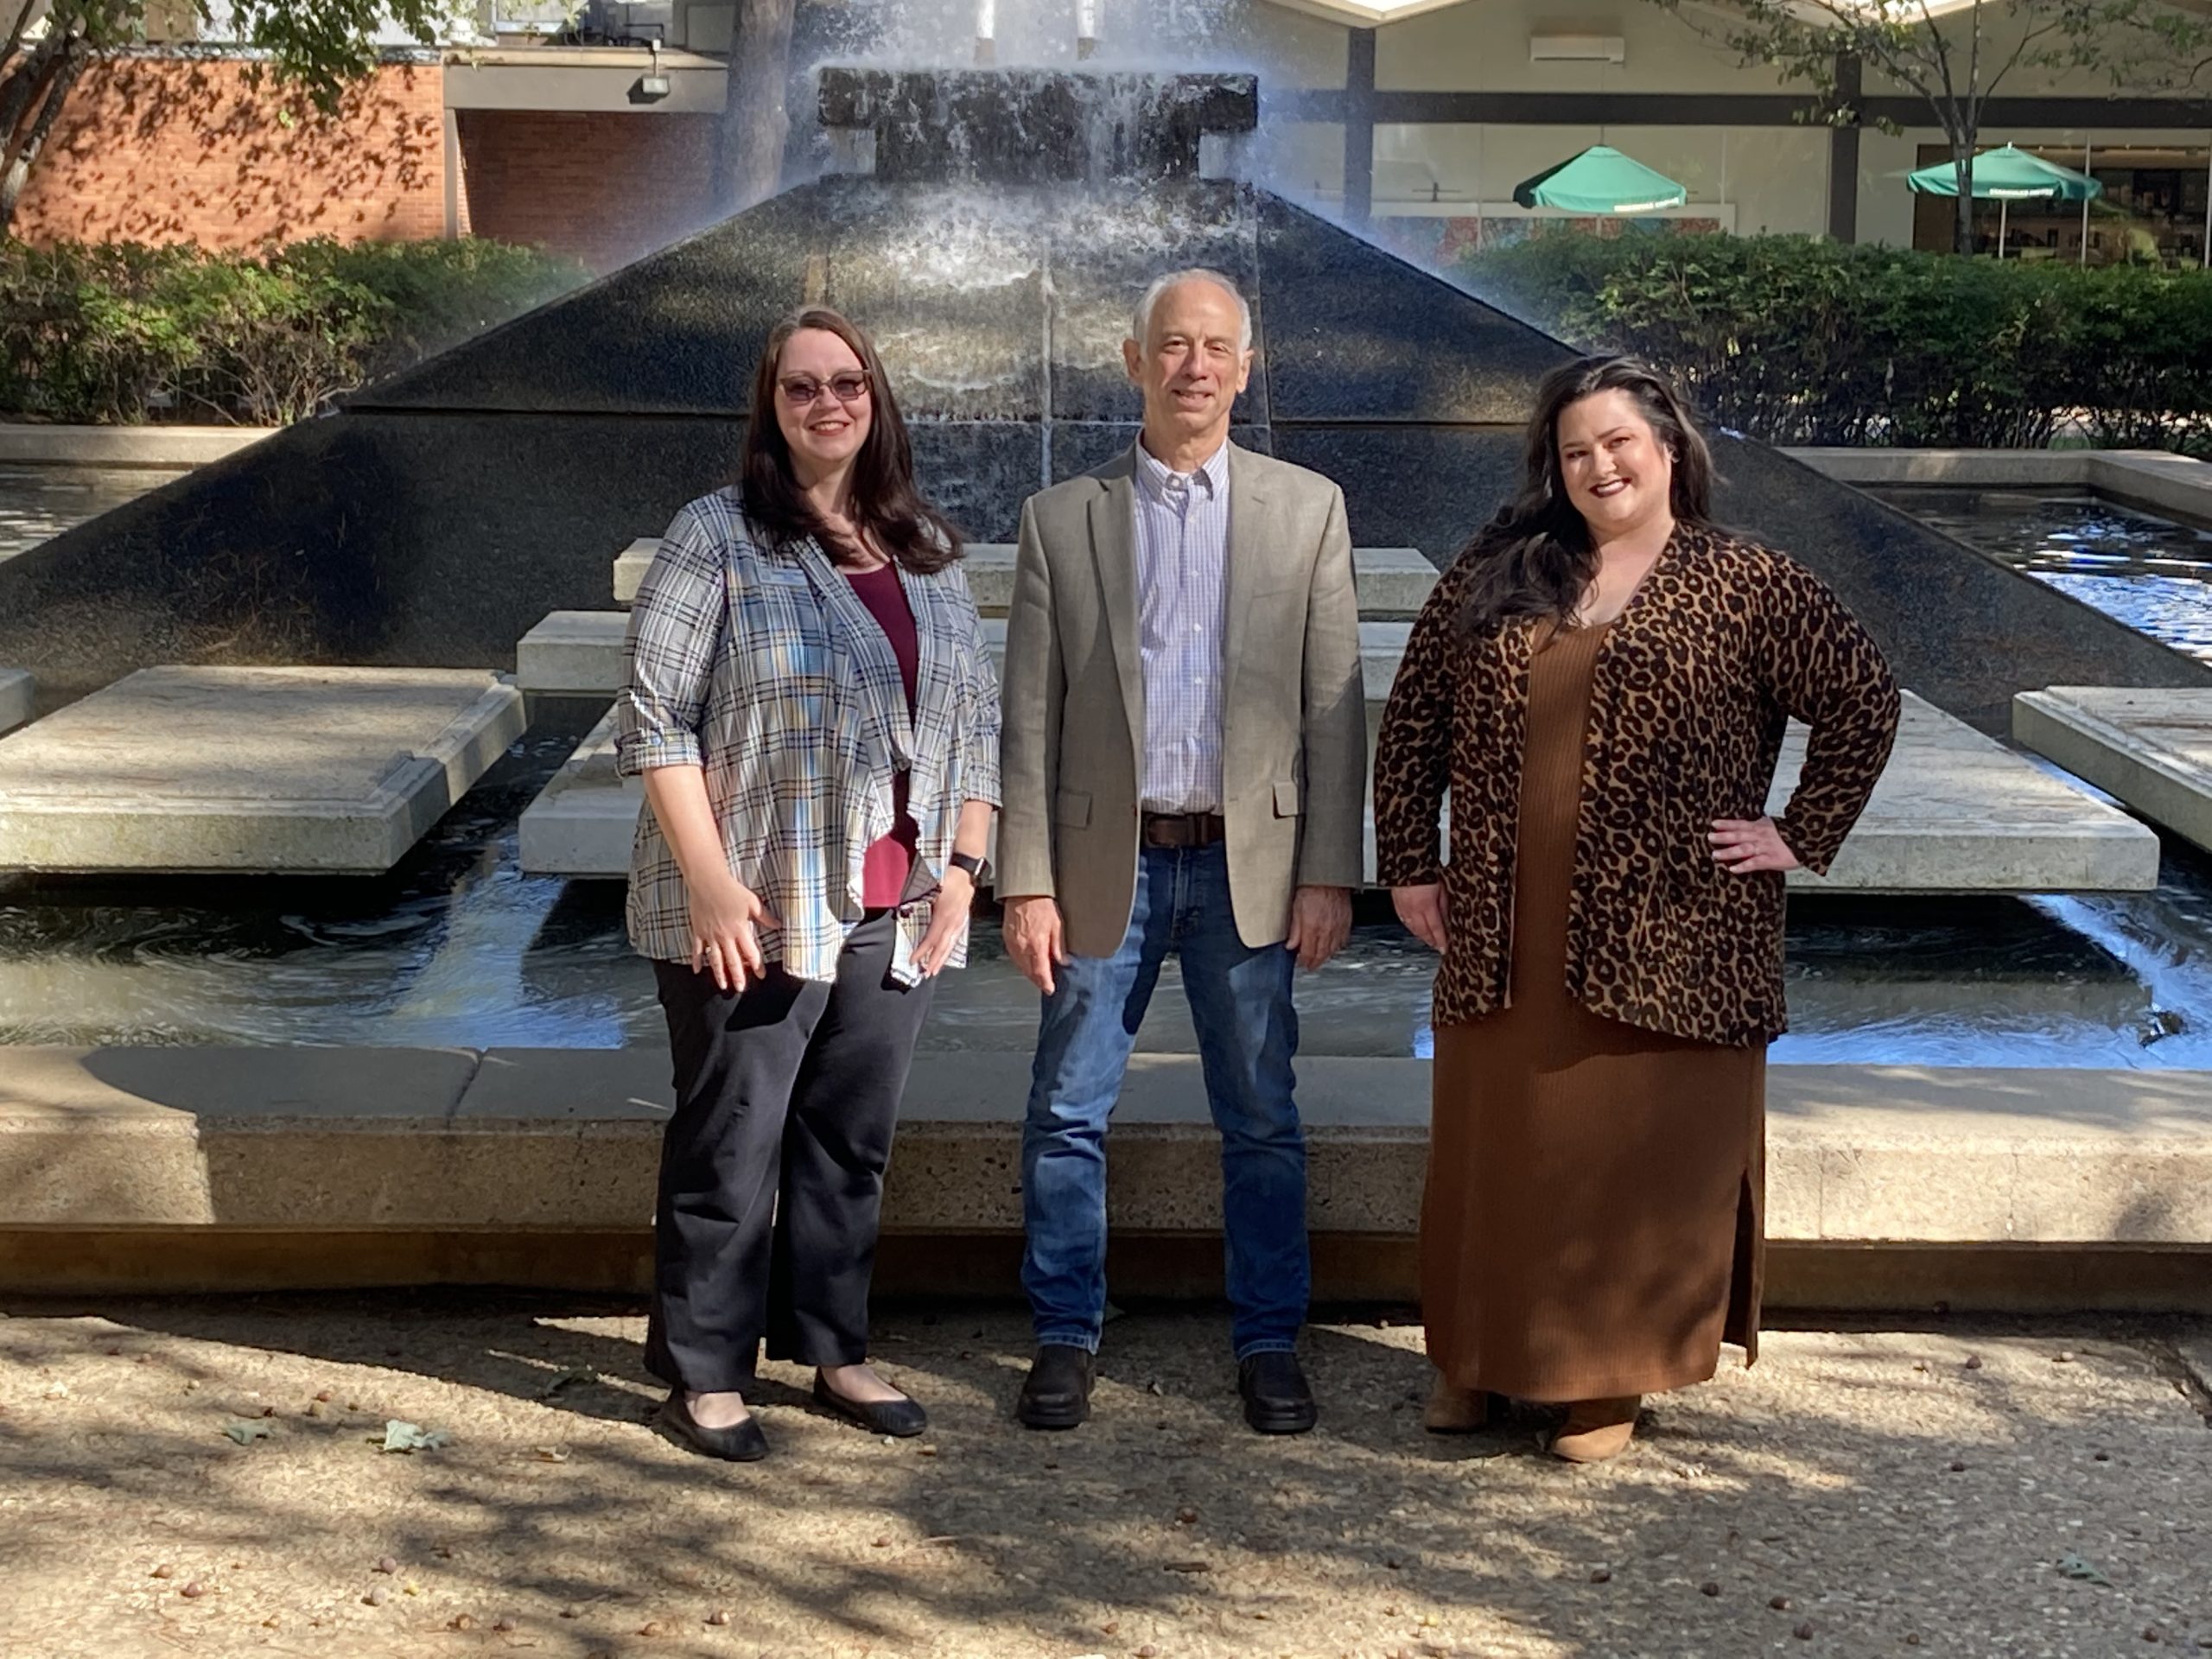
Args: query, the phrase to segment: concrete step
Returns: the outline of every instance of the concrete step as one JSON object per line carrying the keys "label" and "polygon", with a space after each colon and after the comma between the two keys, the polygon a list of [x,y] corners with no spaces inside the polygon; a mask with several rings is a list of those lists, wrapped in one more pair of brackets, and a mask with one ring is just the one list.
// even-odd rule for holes
{"label": "concrete step", "polygon": [[26,671],[0,668],[0,732],[6,732],[30,719],[35,687],[33,677]]}
{"label": "concrete step", "polygon": [[[1793,888],[1876,892],[2064,892],[2148,890],[2157,882],[2158,844],[2153,831],[1908,693],[1897,747],[1858,827],[1827,878],[1794,872]],[[612,715],[584,738],[567,765],[521,817],[520,858],[531,874],[620,879],[626,872],[643,785],[615,776]],[[1370,757],[1395,659],[1380,640],[1368,659],[1367,688]],[[1792,725],[1769,806],[1780,810],[1802,765],[1805,733]],[[1364,827],[1364,869],[1370,882],[1376,870],[1371,809]],[[1395,630],[1402,645],[1405,624],[1366,624],[1363,634]]]}
{"label": "concrete step", "polygon": [[2204,848],[2212,849],[2212,693],[2202,690],[2056,686],[2014,697],[2013,733],[2016,741],[2115,797],[2149,818]]}
{"label": "concrete step", "polygon": [[620,690],[625,672],[624,648],[628,617],[625,612],[554,611],[527,632],[518,644],[516,683],[525,693],[562,696],[613,696]]}
{"label": "concrete step", "polygon": [[[0,1234],[223,1231],[340,1235],[504,1231],[640,1234],[652,1214],[660,1131],[668,1116],[668,1057],[658,1047],[620,1051],[32,1047],[0,1050]],[[2181,1071],[1779,1065],[1770,1071],[1769,1238],[1847,1249],[1902,1244],[2016,1253],[2031,1245],[2200,1254],[2212,1241],[2212,1074]],[[892,1235],[1009,1236],[1020,1229],[1019,1135],[1030,1058],[1014,1052],[932,1052],[918,1057],[907,1088],[883,1217]],[[1366,1240],[1381,1260],[1416,1231],[1427,1136],[1429,1065],[1421,1060],[1304,1057],[1297,1069],[1310,1146],[1312,1226],[1318,1240]],[[1218,1232],[1220,1176],[1196,1056],[1141,1054],[1133,1060],[1114,1126],[1110,1222],[1122,1239]],[[328,1269],[305,1251],[297,1283]]]}
{"label": "concrete step", "polygon": [[[1417,548],[1362,548],[1354,550],[1355,574],[1363,618],[1409,620],[1418,612],[1437,579],[1438,570]],[[972,594],[979,611],[986,616],[1005,616],[1011,597],[1016,550],[1013,543],[970,543],[964,550],[964,562]],[[614,560],[613,589],[615,602],[624,607],[632,603],[645,572],[659,545],[658,538],[642,538],[631,543]]]}
{"label": "concrete step", "polygon": [[508,681],[487,670],[168,667],[143,669],[0,741],[0,868],[95,873],[124,871],[381,874],[397,863],[524,730],[524,698]]}

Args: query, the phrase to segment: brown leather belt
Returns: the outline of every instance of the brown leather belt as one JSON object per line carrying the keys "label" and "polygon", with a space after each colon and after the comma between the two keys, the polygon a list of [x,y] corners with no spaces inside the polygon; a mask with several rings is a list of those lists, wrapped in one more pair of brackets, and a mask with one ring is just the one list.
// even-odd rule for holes
{"label": "brown leather belt", "polygon": [[1146,846],[1178,849],[1206,847],[1222,842],[1225,832],[1224,818],[1217,811],[1180,814],[1144,813],[1141,823],[1142,840]]}

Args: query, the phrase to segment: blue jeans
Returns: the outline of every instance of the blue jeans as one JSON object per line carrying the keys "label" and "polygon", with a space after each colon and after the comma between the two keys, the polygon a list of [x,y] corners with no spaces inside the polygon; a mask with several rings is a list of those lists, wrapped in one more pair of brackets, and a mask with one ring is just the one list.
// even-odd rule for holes
{"label": "blue jeans", "polygon": [[1251,949],[1239,939],[1230,904],[1225,848],[1142,849],[1130,925],[1112,957],[1076,957],[1055,969],[1055,991],[1045,1001],[1023,1134],[1024,1287],[1032,1303],[1036,1341],[1097,1350],[1106,1299],[1106,1131],[1136,1035],[1170,948],[1177,950],[1198,1041],[1211,1114],[1222,1138],[1226,1278],[1236,1356],[1292,1350],[1310,1298],[1304,1141],[1293,1095],[1297,1024],[1292,1000],[1293,954],[1281,944]]}

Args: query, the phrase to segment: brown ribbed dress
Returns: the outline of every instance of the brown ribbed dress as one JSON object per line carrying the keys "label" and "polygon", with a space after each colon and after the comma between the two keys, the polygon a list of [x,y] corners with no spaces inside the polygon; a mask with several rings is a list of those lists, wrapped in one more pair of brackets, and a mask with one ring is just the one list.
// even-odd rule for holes
{"label": "brown ribbed dress", "polygon": [[1435,1033],[1431,1152],[1421,1219],[1421,1288],[1428,1355],[1451,1383],[1535,1401],[1576,1401],[1659,1392],[1711,1377],[1726,1339],[1756,1355],[1763,1245],[1764,1050],[1680,1039],[1593,1015],[1565,992],[1566,938],[1592,673],[1605,627],[1560,631],[1539,645],[1531,665],[1516,856],[1509,1007]]}

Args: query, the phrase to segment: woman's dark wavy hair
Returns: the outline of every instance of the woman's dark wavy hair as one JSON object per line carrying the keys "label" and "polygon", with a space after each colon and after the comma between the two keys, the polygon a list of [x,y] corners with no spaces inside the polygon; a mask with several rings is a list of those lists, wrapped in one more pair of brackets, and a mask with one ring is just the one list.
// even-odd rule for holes
{"label": "woman's dark wavy hair", "polygon": [[962,537],[949,519],[922,497],[915,484],[910,437],[880,357],[868,336],[842,315],[827,308],[809,307],[787,316],[770,332],[756,372],[748,421],[736,481],[747,518],[779,554],[810,536],[840,566],[864,563],[860,549],[830,531],[810,504],[796,475],[777,415],[780,354],[792,336],[802,330],[820,330],[836,335],[852,349],[869,378],[872,425],[855,460],[853,475],[853,517],[899,564],[920,575],[938,571],[962,557]]}
{"label": "woman's dark wavy hair", "polygon": [[1523,480],[1518,493],[1474,537],[1459,557],[1475,563],[1459,620],[1469,638],[1491,634],[1516,619],[1571,618],[1598,569],[1598,556],[1580,513],[1573,506],[1564,482],[1557,435],[1560,421],[1569,406],[1593,395],[1618,390],[1628,393],[1675,461],[1670,503],[1677,523],[1691,527],[1710,526],[1713,470],[1710,450],[1680,394],[1659,372],[1633,356],[1588,357],[1554,371],[1541,383],[1527,435]]}

